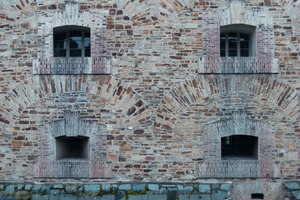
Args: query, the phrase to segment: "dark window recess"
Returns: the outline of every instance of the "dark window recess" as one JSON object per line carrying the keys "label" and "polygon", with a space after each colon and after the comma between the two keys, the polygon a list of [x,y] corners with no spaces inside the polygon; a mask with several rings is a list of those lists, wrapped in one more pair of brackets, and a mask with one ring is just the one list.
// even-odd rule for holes
{"label": "dark window recess", "polygon": [[87,137],[67,137],[63,136],[61,137],[57,137],[56,140],[56,156],[57,160],[64,159],[88,159],[88,144],[89,138]]}
{"label": "dark window recess", "polygon": [[264,199],[264,194],[258,193],[253,193],[255,194],[251,194],[251,199]]}
{"label": "dark window recess", "polygon": [[236,25],[231,25],[221,26],[220,29],[220,56],[223,57],[256,57],[256,30],[255,32],[256,27],[248,25],[238,24],[234,24]]}
{"label": "dark window recess", "polygon": [[230,32],[226,33],[224,33],[220,34],[220,53],[221,57],[249,57],[249,36],[246,34]]}
{"label": "dark window recess", "polygon": [[73,26],[64,26],[62,27],[58,27],[54,28],[53,40],[53,44],[54,48],[53,51],[54,57],[90,57],[91,52],[90,37],[90,29],[85,27]]}
{"label": "dark window recess", "polygon": [[258,138],[254,136],[240,135],[231,135],[233,136],[229,136],[223,137],[221,139],[221,155],[222,159],[257,159],[258,157]]}

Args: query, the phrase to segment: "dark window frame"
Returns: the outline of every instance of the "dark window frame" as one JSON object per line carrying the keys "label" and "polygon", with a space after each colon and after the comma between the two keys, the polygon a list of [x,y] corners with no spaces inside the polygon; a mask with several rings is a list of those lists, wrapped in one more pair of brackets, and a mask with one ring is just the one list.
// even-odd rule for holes
{"label": "dark window frame", "polygon": [[[91,57],[91,33],[90,28],[81,26],[61,26],[59,27],[55,27],[53,30],[53,57],[68,57],[66,58],[73,57]],[[72,47],[72,44],[75,45],[77,44],[79,46],[78,48]],[[71,53],[75,53],[77,51],[77,55]],[[88,44],[90,45],[85,45]]]}
{"label": "dark window frame", "polygon": [[[256,34],[256,28],[255,26],[240,24],[233,24],[231,25],[221,26],[220,29],[220,57],[256,57],[256,39],[257,41]],[[229,40],[234,36],[229,36],[232,35],[235,34],[236,36],[236,51],[234,55],[230,55],[230,51],[233,52],[233,47],[229,44],[234,44],[233,40]],[[222,38],[223,38],[225,37],[224,41],[224,45],[222,45]],[[248,40],[247,44],[242,41],[246,39]],[[242,43],[246,44],[247,47],[243,47]],[[246,53],[242,53],[243,50]]]}

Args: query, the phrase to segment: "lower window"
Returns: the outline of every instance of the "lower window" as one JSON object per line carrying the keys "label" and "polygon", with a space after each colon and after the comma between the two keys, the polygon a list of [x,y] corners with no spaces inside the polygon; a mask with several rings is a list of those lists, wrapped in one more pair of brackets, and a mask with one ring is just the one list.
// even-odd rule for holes
{"label": "lower window", "polygon": [[258,138],[254,136],[242,135],[233,135],[229,136],[223,137],[221,139],[221,158],[224,159],[254,159],[258,159]]}
{"label": "lower window", "polygon": [[74,137],[70,137],[62,136],[60,137],[56,137],[56,158],[57,160],[66,159],[88,159],[89,157],[88,148],[89,138],[87,137],[80,136]]}

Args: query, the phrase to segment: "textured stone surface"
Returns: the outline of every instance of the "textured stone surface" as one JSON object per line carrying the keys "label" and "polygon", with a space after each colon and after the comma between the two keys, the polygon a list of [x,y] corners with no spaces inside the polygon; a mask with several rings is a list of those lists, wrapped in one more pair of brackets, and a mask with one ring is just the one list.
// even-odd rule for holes
{"label": "textured stone surface", "polygon": [[[287,180],[299,180],[299,133],[299,70],[300,62],[299,1],[285,0],[181,0],[147,0],[143,1],[119,0],[89,0],[79,1],[47,0],[43,1],[25,0],[16,1],[2,0],[0,4],[0,122],[0,180],[7,183],[76,183],[91,184],[104,182],[108,184],[133,182],[157,184],[152,192],[167,192],[169,187],[162,187],[161,183],[198,182],[199,178],[220,183],[233,180],[230,197],[238,199],[247,198],[254,192],[263,192],[266,199],[284,199],[287,193],[282,183]],[[205,64],[208,71],[227,63],[231,68],[243,64],[244,68],[250,66],[251,74],[200,74],[201,57],[218,55],[219,27],[232,23],[245,23],[256,26],[257,36],[257,59],[212,59]],[[62,25],[81,25],[91,27],[93,51],[92,59],[74,59],[74,64],[70,64],[71,59],[53,59],[53,28]],[[259,158],[251,162],[240,161],[223,162],[220,156],[220,139],[223,135],[242,134],[259,137]],[[64,134],[88,136],[91,142],[89,159],[85,161],[56,161],[55,138]],[[77,74],[82,63],[88,63],[89,74],[65,75],[73,70]],[[37,69],[58,73],[67,72],[63,75],[38,75]],[[35,185],[31,189],[29,185],[26,190],[36,194],[43,191]],[[255,69],[260,70],[267,73],[256,74]],[[109,189],[99,188],[99,193]],[[268,73],[275,68],[277,73]],[[77,129],[74,123],[83,127]],[[57,69],[58,64],[62,65],[62,69]],[[239,115],[241,120],[235,119]]]}

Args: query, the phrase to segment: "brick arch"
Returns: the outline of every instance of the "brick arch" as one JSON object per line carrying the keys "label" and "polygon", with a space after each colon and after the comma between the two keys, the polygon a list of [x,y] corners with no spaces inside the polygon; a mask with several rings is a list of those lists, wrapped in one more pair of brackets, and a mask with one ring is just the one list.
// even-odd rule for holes
{"label": "brick arch", "polygon": [[103,76],[95,78],[90,76],[69,76],[65,78],[61,76],[41,76],[38,78],[34,77],[18,84],[18,85],[13,88],[7,89],[9,91],[2,101],[2,107],[3,107],[0,118],[0,122],[9,126],[15,123],[22,111],[29,107],[33,106],[38,102],[44,102],[45,99],[51,98],[57,94],[75,93],[74,92],[85,94],[95,101],[99,103],[99,98],[106,105],[113,109],[122,111],[123,115],[128,118],[136,118],[137,115],[146,111],[148,107],[146,103],[142,98],[132,87],[125,85],[109,76]]}
{"label": "brick arch", "polygon": [[[2,161],[0,165],[9,166],[8,173],[15,171],[16,176],[22,177],[22,170],[30,171],[32,163],[36,161],[37,149],[37,137],[39,128],[42,124],[50,122],[55,119],[59,119],[64,113],[55,113],[61,107],[53,108],[58,103],[55,101],[60,101],[60,96],[65,100],[68,95],[64,96],[60,94],[70,94],[70,98],[66,100],[71,102],[65,107],[84,112],[82,117],[91,117],[93,120],[101,117],[102,110],[98,105],[103,106],[105,111],[115,116],[121,117],[124,121],[120,122],[116,122],[116,126],[138,126],[144,123],[151,113],[148,108],[148,104],[133,88],[122,83],[109,76],[99,76],[95,77],[89,76],[64,77],[60,76],[39,76],[20,83],[9,91],[2,102],[1,124],[5,132],[11,133],[12,136],[7,143],[6,147],[12,154],[10,158]],[[87,116],[85,114],[92,104],[95,105],[93,115]],[[88,100],[89,102],[85,109],[80,109],[79,104]],[[99,121],[96,123],[109,124],[109,120],[103,121]],[[76,103],[79,98],[84,101]],[[71,103],[75,106],[70,107]],[[76,95],[79,96],[76,101]],[[13,163],[18,160],[16,164]],[[33,177],[28,176],[29,179]]]}
{"label": "brick arch", "polygon": [[256,193],[260,193],[264,194],[264,199],[266,199],[279,200],[284,199],[284,191],[283,187],[281,183],[274,182],[270,182],[263,180],[255,180],[253,181],[249,181],[241,182],[234,184],[233,185],[230,196],[233,200],[246,200],[251,199],[251,194]]}
{"label": "brick arch", "polygon": [[[118,0],[113,1],[116,3],[119,9],[124,9],[127,15],[131,17],[134,16],[138,16],[142,14],[142,13],[146,14],[151,10],[151,14],[153,12],[156,17],[163,16],[161,15],[162,13],[165,17],[172,16],[177,16],[184,8],[191,7],[197,2],[196,0],[186,1],[170,0],[172,1],[164,1],[160,0],[156,1],[142,1]],[[142,9],[134,9],[138,7]],[[153,9],[149,9],[149,7],[153,8]]]}
{"label": "brick arch", "polygon": [[296,125],[300,122],[297,118],[297,107],[299,104],[297,90],[292,86],[279,80],[274,76],[254,76],[248,77],[232,75],[225,76],[201,76],[196,79],[191,80],[187,80],[164,96],[162,100],[161,105],[156,112],[156,126],[157,130],[164,130],[163,126],[172,129],[172,124],[175,124],[178,115],[186,111],[191,105],[204,103],[208,106],[213,106],[214,98],[217,97],[222,96],[222,94],[237,94],[242,93],[257,101],[257,103],[268,103],[283,113],[290,123]]}
{"label": "brick arch", "polygon": [[35,3],[35,0],[29,0],[23,1],[25,0],[12,1],[8,0],[5,0],[1,1],[0,5],[2,9],[0,10],[4,13],[0,13],[7,17],[7,20],[10,21],[14,21],[20,15],[23,10],[25,10],[30,7],[32,3]]}

